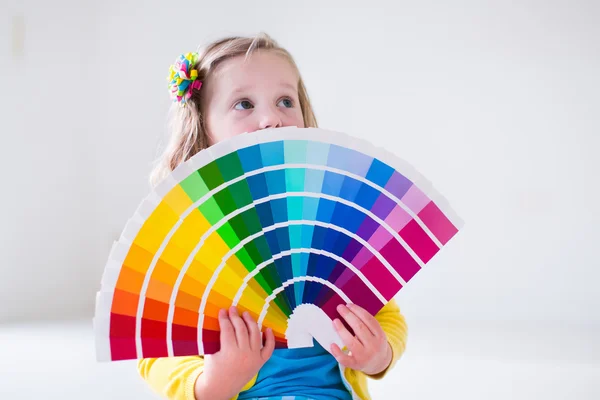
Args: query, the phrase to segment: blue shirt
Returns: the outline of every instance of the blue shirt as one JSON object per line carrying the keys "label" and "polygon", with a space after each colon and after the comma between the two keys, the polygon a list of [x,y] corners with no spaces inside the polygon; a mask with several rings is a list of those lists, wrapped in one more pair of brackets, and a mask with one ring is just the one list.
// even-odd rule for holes
{"label": "blue shirt", "polygon": [[313,339],[314,347],[310,348],[286,349],[276,349],[270,358],[259,371],[255,385],[248,390],[240,393],[238,400],[267,399],[271,400],[279,399],[283,396],[295,396],[299,399],[329,400],[333,399],[344,400],[351,400],[351,394],[342,381],[341,372],[338,364],[334,357]]}

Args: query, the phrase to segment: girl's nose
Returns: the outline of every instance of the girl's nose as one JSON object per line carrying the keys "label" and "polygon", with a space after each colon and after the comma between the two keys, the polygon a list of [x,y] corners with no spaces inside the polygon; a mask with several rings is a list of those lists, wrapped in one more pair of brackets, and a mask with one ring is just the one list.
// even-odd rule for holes
{"label": "girl's nose", "polygon": [[282,122],[280,117],[276,111],[272,110],[265,110],[261,116],[259,122],[259,129],[276,128],[282,126]]}

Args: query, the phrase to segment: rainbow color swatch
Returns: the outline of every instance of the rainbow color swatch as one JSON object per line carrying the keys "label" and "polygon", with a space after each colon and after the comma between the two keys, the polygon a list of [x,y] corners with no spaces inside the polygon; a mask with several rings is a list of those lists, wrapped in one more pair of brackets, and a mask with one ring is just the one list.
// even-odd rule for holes
{"label": "rainbow color swatch", "polygon": [[95,327],[97,359],[101,361],[211,354],[219,350],[218,309],[233,306],[251,314],[262,328],[273,328],[278,347],[310,347],[314,337],[328,350],[330,342],[342,343],[330,325],[337,316],[336,305],[343,303],[356,303],[374,315],[388,302],[455,236],[463,224],[447,203],[414,168],[388,152],[345,134],[314,128],[285,127],[243,134],[203,150],[177,168],[144,199],[112,248],[96,301]]}

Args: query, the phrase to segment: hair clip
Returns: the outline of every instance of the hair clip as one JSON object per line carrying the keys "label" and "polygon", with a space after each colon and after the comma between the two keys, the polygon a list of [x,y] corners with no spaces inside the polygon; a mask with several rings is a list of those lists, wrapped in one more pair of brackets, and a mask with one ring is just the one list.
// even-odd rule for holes
{"label": "hair clip", "polygon": [[178,102],[184,106],[191,97],[193,90],[199,90],[203,83],[198,79],[198,69],[191,69],[197,62],[199,57],[198,53],[188,53],[184,55],[180,55],[173,65],[170,66],[169,71],[169,76],[167,77],[169,90],[174,102]]}

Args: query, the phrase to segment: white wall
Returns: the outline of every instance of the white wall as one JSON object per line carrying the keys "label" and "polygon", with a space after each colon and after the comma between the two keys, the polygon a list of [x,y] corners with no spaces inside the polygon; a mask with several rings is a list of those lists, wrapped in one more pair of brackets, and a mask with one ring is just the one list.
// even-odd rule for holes
{"label": "white wall", "polygon": [[[322,127],[366,137],[412,163],[444,194],[467,223],[464,231],[397,297],[408,318],[519,320],[600,324],[600,265],[595,252],[600,240],[599,184],[600,116],[600,5],[591,1],[461,2],[305,1],[294,2],[107,1],[85,3],[67,0],[52,3],[28,0],[3,3],[0,48],[2,95],[0,123],[3,219],[0,230],[0,321],[53,317],[92,316],[94,298],[110,246],[148,189],[146,178],[164,127],[169,101],[165,78],[170,64],[180,53],[195,50],[197,45],[226,34],[267,31],[292,52],[301,68]],[[23,54],[13,53],[14,15],[24,16],[25,36]]]}
{"label": "white wall", "polygon": [[0,134],[2,139],[0,153],[2,223],[0,229],[0,320],[5,320],[60,316],[66,314],[89,312],[91,291],[98,283],[97,254],[90,254],[91,248],[105,245],[91,242],[99,228],[94,219],[98,200],[89,194],[99,191],[90,179],[94,166],[90,164],[89,155],[95,152],[91,139],[94,122],[89,119],[89,109],[96,106],[90,79],[90,60],[93,53],[91,17],[84,4],[63,0],[58,2],[4,1],[0,7],[0,83],[2,88],[0,98]]}

